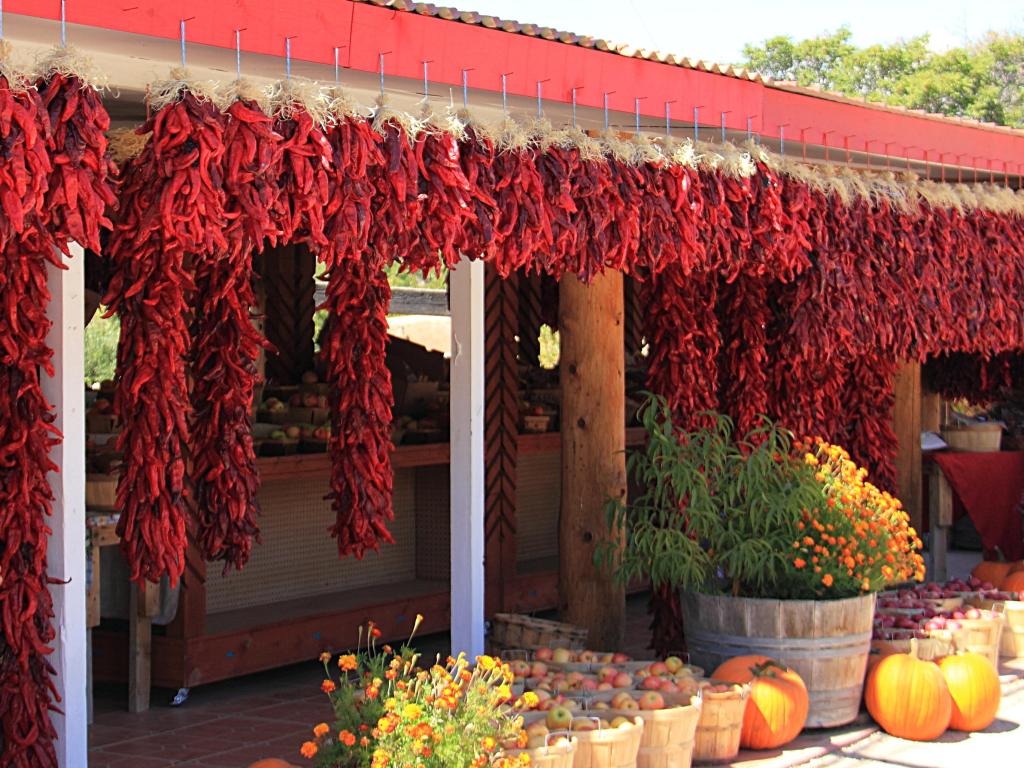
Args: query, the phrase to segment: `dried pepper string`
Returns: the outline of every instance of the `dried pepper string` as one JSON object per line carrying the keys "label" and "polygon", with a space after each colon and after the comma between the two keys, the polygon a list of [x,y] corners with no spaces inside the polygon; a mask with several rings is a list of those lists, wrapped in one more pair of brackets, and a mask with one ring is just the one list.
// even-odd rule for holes
{"label": "dried pepper string", "polygon": [[417,220],[418,234],[416,242],[421,252],[410,257],[422,271],[429,271],[431,262],[439,257],[444,266],[453,267],[460,259],[460,246],[465,244],[464,233],[467,226],[476,219],[475,207],[470,207],[473,200],[473,188],[462,168],[459,135],[463,134],[463,127],[454,116],[449,116],[448,128],[434,124],[432,117],[425,122],[425,127],[417,135],[413,144],[418,172],[418,195],[421,202],[421,214]]}
{"label": "dried pepper string", "polygon": [[237,95],[224,110],[224,151],[222,159],[226,250],[196,256],[194,264],[196,289],[193,295],[194,325],[190,361],[192,381],[191,475],[195,489],[195,540],[206,560],[225,562],[224,568],[243,568],[259,536],[257,491],[259,486],[252,435],[252,414],[254,391],[260,380],[256,365],[261,348],[268,346],[252,322],[251,309],[255,305],[253,255],[263,249],[264,242],[277,236],[277,223],[273,216],[281,163],[280,136],[273,131],[273,120],[254,99]]}
{"label": "dried pepper string", "polygon": [[319,255],[326,270],[327,290],[323,307],[328,314],[321,346],[330,392],[332,425],[329,449],[331,460],[330,499],[337,518],[330,531],[336,539],[340,555],[362,557],[367,550],[377,550],[381,544],[394,542],[388,527],[393,519],[391,448],[392,391],[390,373],[386,365],[387,323],[390,289],[385,270],[387,255],[370,247],[371,208],[376,190],[372,179],[380,175],[386,162],[380,137],[365,120],[343,109],[331,127],[327,137],[333,150],[333,171],[330,177],[331,205],[325,220],[329,244]]}
{"label": "dried pepper string", "polygon": [[[61,438],[53,425],[54,413],[42,392],[40,376],[55,374],[46,336],[51,324],[46,312],[50,298],[47,280],[50,270],[61,267],[55,240],[46,225],[45,195],[53,168],[49,152],[50,124],[39,94],[4,64],[0,66],[0,142],[4,147],[4,163],[0,165],[0,314],[5,319],[0,334],[0,764],[14,768],[49,768],[57,764],[54,742],[56,735],[50,716],[59,701],[49,657],[55,637],[52,621],[54,614],[47,573],[48,521],[54,501],[47,474],[59,470],[50,458],[50,450]],[[0,43],[0,60],[7,60],[8,48]]]}
{"label": "dried pepper string", "polygon": [[125,455],[117,487],[118,530],[134,581],[157,581],[166,574],[174,584],[183,571],[186,542],[186,448],[189,444],[190,402],[187,389],[185,357],[191,348],[187,306],[195,284],[187,263],[188,254],[200,259],[227,251],[225,203],[221,174],[224,149],[224,119],[213,102],[180,78],[163,87],[164,102],[140,130],[151,135],[141,154],[127,166],[110,254],[115,269],[105,302],[121,318],[115,411],[123,424],[117,447]]}
{"label": "dried pepper string", "polygon": [[527,135],[507,120],[498,138],[499,145],[493,160],[494,196],[496,205],[495,234],[501,245],[494,257],[495,268],[502,277],[507,277],[514,271],[531,269],[554,247],[554,240],[549,209],[545,197],[544,180],[537,166],[537,152]]}

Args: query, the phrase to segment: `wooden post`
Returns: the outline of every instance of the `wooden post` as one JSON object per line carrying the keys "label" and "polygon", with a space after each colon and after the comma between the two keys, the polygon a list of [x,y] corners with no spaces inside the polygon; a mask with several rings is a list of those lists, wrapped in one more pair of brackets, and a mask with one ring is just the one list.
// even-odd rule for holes
{"label": "wooden post", "polygon": [[896,463],[898,496],[910,516],[912,525],[920,532],[923,523],[922,506],[922,472],[920,439],[921,429],[921,387],[920,364],[916,362],[905,362],[899,367],[894,378],[895,402],[893,417],[898,444]]}
{"label": "wooden post", "polygon": [[949,543],[949,534],[953,521],[953,494],[952,489],[938,464],[932,461],[929,476],[930,560],[927,574],[931,581],[945,581],[947,577],[947,554]]}
{"label": "wooden post", "polygon": [[624,498],[626,491],[625,452],[624,303],[622,274],[608,271],[587,286],[570,276],[561,279],[559,303],[562,451],[562,486],[559,547],[560,557],[559,601],[563,620],[589,629],[588,646],[598,648],[619,648],[623,642],[625,613],[624,589],[615,583],[612,574],[601,571],[594,565],[594,547],[608,536],[604,503],[611,497]]}
{"label": "wooden post", "polygon": [[148,710],[150,705],[152,654],[152,617],[156,616],[159,610],[160,586],[146,581],[142,586],[132,583],[130,587],[129,624],[129,697],[128,708],[130,712],[136,713]]}
{"label": "wooden post", "polygon": [[450,274],[451,299],[450,454],[451,510],[450,516],[451,556],[451,639],[453,656],[462,650],[471,658],[484,652],[485,526],[484,506],[485,492],[484,429],[484,262],[463,260]]}
{"label": "wooden post", "polygon": [[85,765],[87,758],[88,687],[86,584],[84,348],[84,251],[76,244],[71,244],[72,259],[61,259],[68,269],[50,268],[47,281],[52,300],[47,314],[53,323],[45,341],[54,352],[53,362],[55,375],[41,379],[42,392],[55,411],[54,427],[64,436],[62,442],[54,447],[50,457],[61,470],[48,476],[54,497],[47,556],[47,574],[52,580],[50,591],[53,599],[55,639],[50,660],[56,671],[55,682],[62,712],[51,715],[57,735],[55,745],[59,766],[66,768]]}
{"label": "wooden post", "polygon": [[942,427],[942,397],[937,393],[922,390],[921,405],[921,430],[939,433]]}

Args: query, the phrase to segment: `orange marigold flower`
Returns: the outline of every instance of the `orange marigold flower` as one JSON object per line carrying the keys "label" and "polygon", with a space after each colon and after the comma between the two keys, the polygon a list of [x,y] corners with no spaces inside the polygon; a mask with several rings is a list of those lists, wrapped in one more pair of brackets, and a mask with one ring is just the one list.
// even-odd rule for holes
{"label": "orange marigold flower", "polygon": [[325,664],[329,662],[331,657],[331,653],[326,652],[321,653],[319,658],[320,662]]}
{"label": "orange marigold flower", "polygon": [[339,741],[346,746],[350,747],[354,745],[356,741],[356,738],[354,734],[347,730],[342,730],[339,734]]}
{"label": "orange marigold flower", "polygon": [[806,565],[806,561],[801,558],[796,558],[793,562],[794,566],[798,569],[803,569]]}
{"label": "orange marigold flower", "polygon": [[329,728],[327,724],[322,722],[316,725],[313,730],[314,736],[317,738],[321,738],[329,732]]}
{"label": "orange marigold flower", "polygon": [[339,658],[338,663],[339,668],[345,671],[353,671],[357,669],[358,665],[357,659],[354,654],[347,654],[349,655],[344,655]]}
{"label": "orange marigold flower", "polygon": [[317,744],[311,741],[306,741],[301,747],[300,752],[302,756],[308,759],[312,759],[317,754],[318,750]]}
{"label": "orange marigold flower", "polygon": [[833,578],[831,574],[826,573],[822,578],[822,583],[827,587],[831,587],[833,583]]}
{"label": "orange marigold flower", "polygon": [[807,546],[812,546],[814,545],[814,541],[810,536],[806,536],[805,538],[804,536],[803,543]]}
{"label": "orange marigold flower", "polygon": [[321,688],[322,692],[329,694],[336,690],[336,686],[332,679],[326,679],[321,683]]}

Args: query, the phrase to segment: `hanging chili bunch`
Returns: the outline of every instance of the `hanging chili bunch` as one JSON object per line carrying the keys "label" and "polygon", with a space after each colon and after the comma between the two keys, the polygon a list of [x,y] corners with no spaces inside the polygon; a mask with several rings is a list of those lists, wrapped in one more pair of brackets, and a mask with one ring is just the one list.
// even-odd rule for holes
{"label": "hanging chili bunch", "polygon": [[563,271],[575,276],[584,283],[590,282],[595,275],[602,273],[608,264],[627,264],[630,247],[635,258],[635,239],[631,239],[630,228],[636,224],[625,224],[620,233],[626,239],[615,241],[612,235],[616,220],[626,220],[623,200],[614,182],[610,160],[602,155],[600,146],[580,132],[572,132],[578,134],[568,139],[576,144],[572,150],[578,157],[576,172],[571,177],[572,197],[576,210],[572,223],[575,229],[575,248],[567,254],[567,260],[563,264]]}
{"label": "hanging chili bunch", "polygon": [[496,205],[495,234],[501,245],[495,254],[494,265],[500,276],[506,277],[515,271],[531,269],[554,248],[554,240],[549,207],[546,203],[544,181],[537,167],[537,155],[524,131],[507,119],[498,138],[498,147],[493,159],[494,193]]}
{"label": "hanging chili bunch", "polygon": [[393,518],[392,497],[393,473],[390,460],[392,390],[389,370],[386,365],[387,323],[390,290],[385,269],[385,255],[368,247],[372,218],[370,208],[376,189],[372,180],[383,172],[384,160],[380,138],[366,121],[351,113],[339,98],[336,115],[327,137],[333,151],[329,209],[325,221],[329,245],[318,254],[326,269],[327,291],[323,307],[328,313],[321,345],[330,394],[332,428],[329,446],[331,457],[331,501],[337,518],[331,529],[341,556],[353,554],[360,559],[366,551],[394,541],[387,527]]}
{"label": "hanging chili bunch", "polygon": [[327,108],[318,95],[311,95],[291,80],[277,83],[271,95],[274,133],[281,136],[276,150],[280,153],[280,165],[271,176],[277,180],[277,193],[274,197],[273,218],[277,226],[277,238],[271,240],[271,245],[299,243],[315,250],[327,245],[324,233],[324,212],[327,208],[331,151],[325,134],[328,115]]}
{"label": "hanging chili bunch", "polygon": [[110,129],[110,118],[100,98],[100,91],[84,78],[75,74],[76,57],[64,49],[57,51],[44,63],[43,74],[36,85],[50,129],[49,152],[53,166],[45,201],[45,209],[49,227],[58,245],[65,250],[67,240],[74,240],[84,247],[99,253],[101,229],[110,229],[112,225],[106,213],[117,204],[112,183],[117,171],[108,154],[108,141],[105,133]]}
{"label": "hanging chili bunch", "polygon": [[894,378],[897,367],[895,362],[879,356],[859,356],[850,365],[844,399],[848,434],[844,444],[856,463],[867,469],[872,483],[884,490],[896,492],[896,474],[895,461],[898,442],[893,429],[893,411],[895,404]]}
{"label": "hanging chili bunch", "polygon": [[183,571],[186,540],[185,446],[189,444],[190,405],[186,383],[185,358],[191,346],[186,311],[194,284],[186,266],[186,255],[195,253],[197,260],[228,250],[221,174],[224,146],[224,119],[215,105],[180,79],[153,88],[158,109],[139,131],[151,134],[144,150],[125,170],[120,209],[110,247],[114,272],[105,302],[121,319],[121,329],[118,349],[115,411],[123,424],[117,447],[125,455],[117,488],[119,515],[118,530],[134,581],[157,581],[166,573],[174,583]]}
{"label": "hanging chili bunch", "polygon": [[[671,253],[658,264],[656,271],[677,264],[684,275],[708,267],[708,256],[702,226],[706,203],[693,156],[692,145],[669,143],[665,148],[667,162],[654,170],[648,163],[648,175],[658,174],[663,194],[672,211],[675,222],[674,231],[680,240],[680,248],[675,253]],[[641,229],[645,233],[649,220],[642,213]]]}
{"label": "hanging chili bunch", "polygon": [[[461,236],[456,243],[457,250],[471,258],[480,258],[489,264],[495,264],[500,269],[507,269],[507,261],[502,255],[504,241],[502,233],[497,227],[499,216],[498,204],[495,198],[498,182],[495,172],[495,150],[493,140],[485,130],[466,115],[460,117],[464,124],[463,136],[459,144],[459,159],[461,170],[468,183],[470,197],[468,204],[472,215],[464,219]],[[508,277],[507,270],[503,276]]]}
{"label": "hanging chili bunch", "polygon": [[192,477],[196,498],[196,542],[207,561],[223,561],[225,572],[232,567],[240,570],[248,560],[254,540],[259,541],[257,490],[259,485],[252,435],[252,411],[254,392],[259,380],[256,363],[265,341],[252,323],[251,310],[255,303],[253,288],[253,254],[278,233],[273,213],[280,169],[279,136],[272,130],[272,120],[254,99],[234,98],[225,109],[222,164],[226,250],[196,256],[194,270],[195,285],[191,363],[193,416],[191,425]]}
{"label": "hanging chili bunch", "polygon": [[[630,274],[636,270],[642,239],[651,241],[651,247],[660,254],[665,248],[667,238],[663,230],[655,229],[641,234],[641,210],[644,199],[655,197],[655,190],[649,190],[646,185],[647,177],[642,170],[644,162],[651,154],[651,149],[637,142],[624,142],[610,136],[605,139],[609,151],[607,161],[613,193],[610,199],[610,218],[605,235],[608,246],[603,268]],[[667,204],[661,211],[662,216],[667,219]],[[649,261],[651,256],[646,254],[645,259]]]}
{"label": "hanging chili bunch", "polygon": [[[47,285],[48,271],[61,265],[55,254],[55,241],[46,228],[45,197],[52,167],[47,147],[50,140],[49,121],[37,93],[19,76],[0,65],[0,140],[5,150],[0,168],[0,314],[5,319],[0,328],[0,764],[14,768],[48,768],[57,764],[53,741],[57,737],[49,715],[59,701],[48,656],[55,636],[47,566],[48,522],[53,500],[47,474],[58,469],[48,455],[61,438],[52,425],[55,416],[41,389],[40,375],[54,373],[46,337],[50,324],[47,313],[50,297]],[[0,59],[7,59],[8,49],[0,45]]]}
{"label": "hanging chili bunch", "polygon": [[577,250],[579,232],[575,226],[578,210],[574,195],[574,178],[581,172],[579,150],[571,146],[564,146],[552,140],[553,136],[545,136],[535,156],[535,165],[543,184],[543,194],[540,201],[546,208],[546,217],[551,233],[551,246],[546,250],[537,250],[535,266],[538,270],[557,279],[569,269]]}
{"label": "hanging chili bunch", "polygon": [[457,137],[463,133],[463,126],[452,116],[440,123],[429,120],[415,138],[414,147],[418,171],[418,189],[422,207],[418,222],[419,232],[417,243],[421,253],[412,260],[425,265],[439,258],[445,266],[450,267],[458,263],[460,256],[459,247],[464,241],[464,227],[475,219],[475,210],[469,206],[472,201],[472,189],[460,162],[460,143]]}
{"label": "hanging chili bunch", "polygon": [[415,140],[419,125],[381,103],[376,109],[372,124],[383,155],[383,164],[371,167],[370,180],[373,186],[373,199],[374,224],[369,233],[368,246],[385,266],[401,261],[403,269],[425,273],[441,268],[438,254],[424,254],[417,242],[419,221],[422,215],[422,203],[419,197],[419,183],[417,159],[411,140]]}
{"label": "hanging chili bunch", "polygon": [[761,417],[769,412],[769,367],[767,343],[767,327],[771,320],[768,302],[768,282],[766,278],[743,273],[730,283],[723,282],[719,289],[718,318],[722,341],[720,368],[722,410],[733,419],[738,434],[748,434],[759,425]]}

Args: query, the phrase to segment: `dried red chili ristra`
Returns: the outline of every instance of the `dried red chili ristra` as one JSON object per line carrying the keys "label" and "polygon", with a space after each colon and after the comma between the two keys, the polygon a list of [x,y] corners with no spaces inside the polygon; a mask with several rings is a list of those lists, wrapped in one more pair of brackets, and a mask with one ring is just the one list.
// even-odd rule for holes
{"label": "dried red chili ristra", "polygon": [[546,251],[537,251],[535,265],[537,269],[557,279],[565,272],[575,272],[572,267],[578,244],[579,233],[575,225],[578,209],[574,194],[574,178],[580,171],[579,151],[575,148],[556,145],[542,146],[535,156],[535,165],[543,184],[544,192],[541,202],[546,207],[546,217],[551,233],[551,247]]}
{"label": "dried red chili ristra", "polygon": [[855,462],[867,469],[872,483],[883,490],[896,493],[896,476],[895,461],[898,442],[893,430],[892,417],[895,400],[893,381],[897,366],[895,362],[879,356],[864,356],[852,361],[845,395],[846,413],[849,430],[844,444]]}
{"label": "dried red chili ristra", "polygon": [[545,196],[544,181],[536,165],[537,155],[535,150],[524,146],[511,146],[499,150],[494,157],[493,173],[496,178],[494,192],[497,210],[494,226],[496,237],[502,244],[495,254],[495,266],[499,274],[505,277],[517,270],[528,270],[553,249],[554,237]]}
{"label": "dried red chili ristra", "polygon": [[444,265],[450,267],[458,263],[460,257],[458,246],[464,242],[463,227],[476,217],[470,205],[472,194],[471,186],[460,164],[459,142],[453,133],[438,126],[430,125],[416,136],[414,147],[418,172],[418,190],[423,212],[418,220],[419,236],[417,242],[419,253],[410,254],[406,259],[408,267],[414,271],[430,272],[439,255]]}
{"label": "dried red chili ristra", "polygon": [[626,263],[630,224],[625,226],[623,233],[626,239],[617,242],[612,236],[613,224],[617,218],[624,218],[624,203],[613,182],[610,164],[605,158],[589,159],[581,156],[576,172],[572,178],[572,195],[577,211],[572,221],[576,230],[575,249],[569,253],[564,269],[585,283],[589,282],[594,276],[603,272],[607,264]]}
{"label": "dried red chili ristra", "polygon": [[53,375],[52,352],[47,345],[48,272],[58,266],[55,241],[46,227],[44,198],[52,168],[48,152],[49,122],[37,92],[28,88],[26,82],[0,74],[0,142],[4,149],[4,162],[0,164],[0,316],[5,320],[0,325],[0,765],[16,768],[49,768],[57,764],[54,743],[56,736],[50,715],[60,700],[52,679],[55,672],[48,660],[54,635],[53,612],[47,572],[48,523],[53,501],[47,475],[58,470],[48,454],[61,438],[52,425],[54,416],[40,386],[40,375]]}
{"label": "dried red chili ristra", "polygon": [[362,557],[365,551],[393,541],[387,527],[393,518],[392,495],[393,475],[390,462],[392,390],[389,371],[386,366],[387,320],[390,290],[384,269],[386,256],[369,247],[372,218],[370,207],[375,195],[374,179],[382,176],[384,161],[380,139],[367,122],[352,116],[340,116],[327,134],[333,153],[329,207],[324,219],[328,245],[317,254],[327,271],[327,298],[322,308],[328,312],[321,348],[329,385],[332,426],[329,448],[331,459],[330,498],[337,518],[331,530],[338,543],[339,554]]}
{"label": "dried red chili ristra", "polygon": [[[418,244],[418,224],[423,211],[418,192],[418,170],[415,152],[407,134],[400,123],[385,109],[379,108],[372,125],[383,155],[384,163],[371,168],[370,179],[373,186],[372,208],[374,217],[374,224],[369,233],[368,247],[386,265],[401,261],[412,255]],[[441,268],[439,258],[435,255],[428,261],[413,261],[403,264],[403,268],[412,271],[429,271]]]}
{"label": "dried red chili ristra", "polygon": [[255,362],[266,343],[253,324],[250,312],[254,302],[252,253],[263,249],[264,239],[276,237],[278,227],[272,215],[277,185],[275,159],[281,137],[272,130],[272,121],[255,102],[237,99],[225,111],[222,168],[227,249],[194,257],[195,284],[191,363],[193,416],[191,426],[192,478],[196,496],[196,543],[207,560],[224,562],[224,571],[243,568],[259,535],[257,493],[259,486],[252,435],[251,412],[258,375]]}
{"label": "dried red chili ristra", "polygon": [[0,291],[4,323],[0,361],[0,604],[0,764],[14,768],[49,768],[57,765],[53,743],[57,736],[49,716],[60,700],[51,677],[56,674],[48,659],[56,635],[52,623],[54,615],[47,574],[48,518],[52,510],[52,496],[47,474],[60,471],[50,458],[50,449],[61,441],[52,424],[54,416],[39,384],[43,371],[52,376],[51,351],[44,340],[50,324],[45,312],[49,299],[46,274],[55,264],[55,242],[43,228],[42,216],[33,212],[26,220],[26,230],[0,251],[0,274],[5,275]]}
{"label": "dried red chili ristra", "polygon": [[705,209],[705,201],[697,170],[689,164],[674,159],[660,168],[662,191],[675,217],[675,230],[683,243],[677,253],[657,266],[656,271],[677,264],[685,276],[696,270],[704,270],[710,267],[705,243],[702,233],[702,221]]}
{"label": "dried red chili ristra", "polygon": [[330,532],[336,537],[340,556],[353,555],[360,559],[367,550],[378,550],[380,543],[394,543],[388,527],[393,519],[391,449],[392,390],[390,374],[385,362],[387,339],[387,310],[390,299],[390,288],[381,255],[368,250],[360,256],[338,260],[328,274],[327,297],[324,306],[329,314],[322,348],[331,386],[332,435],[330,446],[332,456],[331,499],[337,518]]}
{"label": "dried red chili ristra", "polygon": [[480,258],[496,267],[503,278],[508,276],[508,260],[504,258],[502,233],[498,226],[499,216],[498,203],[495,198],[498,181],[495,172],[495,151],[493,141],[475,125],[471,123],[465,127],[464,135],[459,144],[459,161],[462,172],[469,185],[469,206],[473,216],[463,220],[461,235],[456,242],[457,250],[471,258]]}
{"label": "dried red chili ristra", "polygon": [[49,151],[53,165],[45,201],[48,225],[59,246],[66,250],[66,241],[73,240],[97,253],[100,249],[100,229],[110,229],[112,225],[107,216],[107,209],[115,207],[117,202],[112,183],[116,169],[107,152],[108,142],[105,133],[110,128],[110,118],[101,101],[98,91],[77,77],[58,72],[50,72],[37,82],[37,89],[50,124]]}
{"label": "dried red chili ristra", "polygon": [[117,447],[125,455],[118,483],[119,533],[134,581],[158,581],[165,573],[176,583],[184,565],[186,518],[185,456],[191,411],[186,383],[184,358],[190,346],[187,318],[188,298],[195,286],[185,267],[186,253],[201,257],[226,250],[224,199],[220,175],[224,148],[224,120],[217,107],[184,90],[176,99],[157,111],[140,131],[151,135],[141,154],[126,169],[121,198],[122,202],[109,250],[115,271],[104,302],[121,317],[115,410],[123,424]]}
{"label": "dried red chili ristra", "polygon": [[720,397],[723,411],[732,417],[738,434],[746,435],[758,426],[761,418],[769,411],[767,328],[770,321],[768,302],[768,281],[764,277],[741,274],[731,283],[723,282],[719,289],[718,316],[722,339],[720,378],[722,382]]}
{"label": "dried red chili ristra", "polygon": [[278,145],[280,166],[275,175],[278,186],[273,213],[279,235],[270,244],[301,243],[315,250],[328,244],[324,232],[324,212],[328,205],[329,172],[332,152],[325,135],[325,128],[317,123],[304,106],[288,99],[287,84],[283,84],[283,94],[278,99],[273,125],[274,132],[282,137]]}
{"label": "dried red chili ristra", "polygon": [[703,214],[699,220],[699,232],[706,258],[706,269],[719,271],[728,265],[731,259],[731,238],[729,229],[731,220],[731,213],[724,189],[723,179],[720,173],[716,170],[701,166],[697,170],[694,180],[699,187]]}
{"label": "dried red chili ristra", "polygon": [[[637,268],[642,239],[660,255],[670,237],[665,230],[657,227],[644,231],[641,237],[641,207],[645,198],[654,200],[665,200],[646,187],[647,178],[637,162],[611,157],[607,160],[612,191],[609,201],[610,216],[604,237],[608,245],[602,268],[632,274]],[[668,208],[665,204],[661,210],[663,220],[668,218]],[[649,262],[652,257],[648,255],[644,259]]]}
{"label": "dried red chili ristra", "polygon": [[750,218],[752,202],[752,183],[750,178],[741,171],[734,173],[719,173],[724,200],[723,214],[719,219],[719,229],[714,235],[719,258],[719,267],[726,281],[730,282],[742,272],[758,273],[762,269],[753,261],[752,246],[752,235]]}

